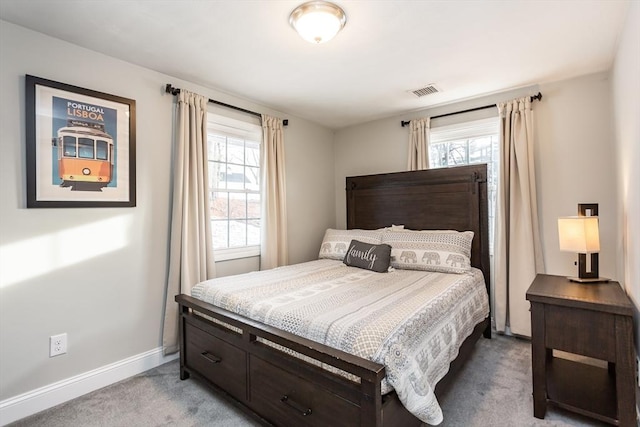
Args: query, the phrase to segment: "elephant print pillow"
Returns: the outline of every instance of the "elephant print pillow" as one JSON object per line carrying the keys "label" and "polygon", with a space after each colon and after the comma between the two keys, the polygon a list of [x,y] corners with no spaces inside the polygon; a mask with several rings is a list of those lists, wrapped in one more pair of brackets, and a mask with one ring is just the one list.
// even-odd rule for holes
{"label": "elephant print pillow", "polygon": [[470,263],[471,247],[474,234],[470,231],[459,232],[455,231],[446,231],[424,230],[420,231],[408,230],[384,232],[382,236],[382,242],[391,246],[391,266],[395,268],[451,273],[464,273],[469,271],[471,267]]}
{"label": "elephant print pillow", "polygon": [[348,248],[352,240],[356,240],[370,244],[380,244],[382,237],[382,231],[372,230],[353,229],[347,230],[327,229],[322,242],[319,253],[319,259],[331,259],[343,261]]}

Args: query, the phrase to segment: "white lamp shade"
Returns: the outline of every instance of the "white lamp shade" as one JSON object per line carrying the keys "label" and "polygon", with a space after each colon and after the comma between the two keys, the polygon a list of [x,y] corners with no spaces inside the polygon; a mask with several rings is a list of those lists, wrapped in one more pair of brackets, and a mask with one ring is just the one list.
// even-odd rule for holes
{"label": "white lamp shade", "polygon": [[323,1],[310,1],[296,8],[291,14],[290,19],[290,23],[303,39],[315,44],[325,43],[334,37],[344,26],[346,22],[346,17],[342,9],[331,3]]}
{"label": "white lamp shade", "polygon": [[563,217],[558,219],[559,242],[560,250],[578,253],[596,253],[600,251],[599,233],[598,220],[598,216],[580,216],[578,217]]}

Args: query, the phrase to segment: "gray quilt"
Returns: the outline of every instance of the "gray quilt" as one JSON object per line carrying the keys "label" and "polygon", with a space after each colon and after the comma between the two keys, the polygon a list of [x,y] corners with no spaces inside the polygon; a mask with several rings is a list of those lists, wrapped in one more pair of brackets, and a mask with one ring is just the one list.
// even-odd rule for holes
{"label": "gray quilt", "polygon": [[457,356],[459,347],[475,326],[489,315],[488,299],[482,273],[475,269],[465,274],[451,274],[399,269],[386,273],[377,273],[345,265],[340,261],[324,259],[265,271],[209,280],[193,287],[192,296],[233,312],[384,365],[386,369],[386,377],[382,384],[383,393],[394,389],[407,409],[423,422],[434,425],[443,421],[443,415],[434,393],[435,384],[448,372],[450,362]]}

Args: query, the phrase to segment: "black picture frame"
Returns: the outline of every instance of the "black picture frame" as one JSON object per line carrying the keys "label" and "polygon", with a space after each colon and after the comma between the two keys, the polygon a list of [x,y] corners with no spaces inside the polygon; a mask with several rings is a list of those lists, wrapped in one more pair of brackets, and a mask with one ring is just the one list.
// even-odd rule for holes
{"label": "black picture frame", "polygon": [[58,82],[30,75],[25,75],[27,208],[136,207],[136,104],[134,100]]}

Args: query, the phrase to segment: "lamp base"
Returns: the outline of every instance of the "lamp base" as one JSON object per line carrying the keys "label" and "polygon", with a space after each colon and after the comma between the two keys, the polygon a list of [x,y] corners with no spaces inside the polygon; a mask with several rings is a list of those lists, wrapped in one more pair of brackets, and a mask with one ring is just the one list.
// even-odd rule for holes
{"label": "lamp base", "polygon": [[600,277],[592,278],[587,278],[571,277],[567,277],[570,281],[582,283],[593,283],[604,282],[608,282],[612,279]]}

